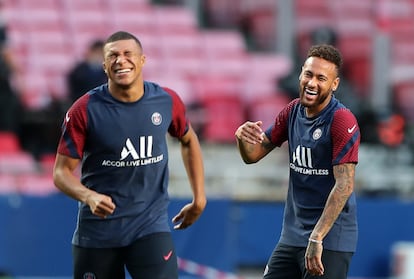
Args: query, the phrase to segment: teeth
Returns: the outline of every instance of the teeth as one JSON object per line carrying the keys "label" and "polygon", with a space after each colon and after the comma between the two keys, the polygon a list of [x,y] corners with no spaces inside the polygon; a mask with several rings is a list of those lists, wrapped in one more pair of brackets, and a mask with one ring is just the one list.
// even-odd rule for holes
{"label": "teeth", "polygon": [[312,91],[308,89],[306,89],[306,93],[312,95],[317,95],[317,91]]}
{"label": "teeth", "polygon": [[125,73],[130,72],[130,69],[120,69],[122,70],[117,70],[116,73]]}

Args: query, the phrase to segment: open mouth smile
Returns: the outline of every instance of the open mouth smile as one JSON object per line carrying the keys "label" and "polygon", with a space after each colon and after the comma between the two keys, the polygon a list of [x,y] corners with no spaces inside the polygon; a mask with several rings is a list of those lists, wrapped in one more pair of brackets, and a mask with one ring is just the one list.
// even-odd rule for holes
{"label": "open mouth smile", "polygon": [[118,74],[122,74],[131,72],[131,69],[119,69],[114,71],[116,72],[114,73]]}
{"label": "open mouth smile", "polygon": [[309,90],[310,89],[305,89],[305,93],[309,95],[315,96],[319,93],[317,91]]}

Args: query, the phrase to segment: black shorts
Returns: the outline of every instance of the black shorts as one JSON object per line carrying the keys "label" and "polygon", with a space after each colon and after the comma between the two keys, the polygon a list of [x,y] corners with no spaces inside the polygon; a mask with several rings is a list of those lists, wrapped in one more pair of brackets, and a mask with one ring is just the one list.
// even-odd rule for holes
{"label": "black shorts", "polygon": [[353,254],[352,252],[338,252],[324,249],[322,255],[322,262],[324,266],[324,276],[313,276],[307,273],[305,267],[305,256],[306,248],[288,246],[279,243],[274,250],[268,262],[263,278],[266,279],[330,279],[334,278],[337,279],[346,279]]}
{"label": "black shorts", "polygon": [[74,279],[125,279],[126,269],[133,279],[139,278],[142,279],[178,279],[178,270],[177,259],[171,235],[170,233],[156,233],[144,237],[125,247],[113,248],[85,248],[73,245],[74,273]]}

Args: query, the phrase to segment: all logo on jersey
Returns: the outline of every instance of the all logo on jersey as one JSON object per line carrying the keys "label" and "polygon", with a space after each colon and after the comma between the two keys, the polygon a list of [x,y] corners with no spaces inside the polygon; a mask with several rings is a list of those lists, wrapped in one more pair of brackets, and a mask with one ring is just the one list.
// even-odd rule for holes
{"label": "all logo on jersey", "polygon": [[292,154],[292,161],[290,164],[290,168],[294,171],[301,174],[310,175],[328,175],[330,170],[326,169],[322,169],[314,168],[314,162],[311,148],[299,145],[298,145]]}
{"label": "all logo on jersey", "polygon": [[133,141],[129,138],[126,139],[125,144],[120,152],[120,160],[103,160],[102,166],[117,167],[134,167],[152,164],[157,163],[163,160],[163,154],[156,156],[153,155],[153,136],[141,136],[137,141]]}
{"label": "all logo on jersey", "polygon": [[294,151],[292,156],[293,160],[293,163],[298,165],[299,166],[303,167],[312,168],[312,153],[311,148],[309,148],[301,146],[297,146],[296,150]]}
{"label": "all logo on jersey", "polygon": [[129,156],[136,160],[141,158],[145,158],[152,157],[153,137],[151,136],[146,137],[142,135],[139,139],[139,155],[138,153],[134,146],[129,138],[126,140],[125,147],[122,148],[120,161],[125,159]]}

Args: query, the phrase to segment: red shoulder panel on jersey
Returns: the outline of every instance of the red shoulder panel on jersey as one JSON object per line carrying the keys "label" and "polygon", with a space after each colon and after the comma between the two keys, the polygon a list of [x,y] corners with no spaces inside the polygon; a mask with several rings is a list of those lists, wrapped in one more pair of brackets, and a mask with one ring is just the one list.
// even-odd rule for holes
{"label": "red shoulder panel on jersey", "polygon": [[81,97],[71,106],[67,112],[63,121],[62,128],[62,135],[58,145],[58,153],[74,158],[82,159],[85,142],[87,123],[87,106],[90,96],[89,94],[86,94]]}
{"label": "red shoulder panel on jersey", "polygon": [[344,108],[338,110],[335,112],[331,128],[331,133],[333,148],[333,164],[348,163],[358,163],[358,152],[360,141],[360,132],[357,120],[349,109]]}
{"label": "red shoulder panel on jersey", "polygon": [[173,101],[172,116],[172,122],[170,127],[168,131],[169,131],[170,135],[179,138],[185,135],[185,134],[188,130],[189,126],[189,122],[186,116],[186,109],[184,103],[175,91],[169,88],[165,87],[162,88],[171,96]]}

